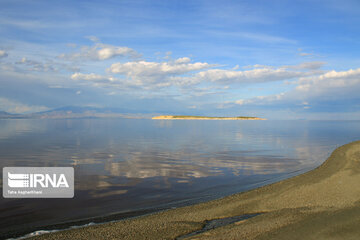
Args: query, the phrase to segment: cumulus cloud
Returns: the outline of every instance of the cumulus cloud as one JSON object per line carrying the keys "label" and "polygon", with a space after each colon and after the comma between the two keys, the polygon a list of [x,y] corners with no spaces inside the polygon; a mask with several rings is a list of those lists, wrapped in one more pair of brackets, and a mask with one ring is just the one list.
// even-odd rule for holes
{"label": "cumulus cloud", "polygon": [[191,59],[184,57],[185,58],[180,58],[173,61],[163,62],[150,62],[144,61],[121,63],[116,63],[112,64],[108,70],[108,72],[121,75],[131,81],[137,85],[148,85],[153,84],[154,87],[176,85],[181,84],[176,77],[181,75],[200,70],[208,68],[215,66],[208,63],[199,62],[191,63]]}
{"label": "cumulus cloud", "polygon": [[254,69],[246,71],[238,71],[217,69],[213,69],[206,71],[198,73],[196,77],[213,82],[234,83],[250,83],[261,82],[276,81],[298,77],[302,76],[305,74],[302,72],[288,71],[283,69],[258,68],[260,69]]}
{"label": "cumulus cloud", "polygon": [[96,87],[109,87],[118,89],[122,89],[122,90],[131,88],[136,87],[140,87],[138,86],[137,86],[136,82],[132,82],[125,79],[122,79],[116,78],[112,76],[101,75],[93,73],[85,74],[87,73],[75,73],[71,75],[71,79],[76,81],[80,81],[85,83],[90,84]]}
{"label": "cumulus cloud", "polygon": [[309,73],[301,71],[290,70],[283,68],[261,67],[263,68],[256,68],[249,70],[244,71],[238,70],[211,69],[204,71],[199,72],[189,77],[184,77],[176,78],[177,81],[181,82],[186,85],[197,84],[204,82],[208,82],[220,84],[230,84],[253,83],[259,83],[263,82],[276,81],[287,80],[308,75]]}
{"label": "cumulus cloud", "polygon": [[0,58],[4,58],[8,56],[8,55],[4,50],[0,50]]}
{"label": "cumulus cloud", "polygon": [[[178,76],[214,66],[212,64],[199,62],[191,63],[191,59],[186,57],[177,59],[164,62],[151,62],[143,61],[120,63],[120,62],[112,64],[107,70],[108,74],[106,75],[101,75],[93,73],[80,73],[78,72],[71,75],[71,79],[74,80],[86,82],[91,82],[93,85],[105,87],[114,87],[123,89],[132,88],[151,90],[155,88],[163,88],[183,84],[174,78],[174,77]],[[118,77],[110,76],[115,73]]]}
{"label": "cumulus cloud", "polygon": [[5,98],[0,97],[0,109],[9,113],[17,113],[15,114],[30,113],[44,111],[48,110],[50,109],[44,106],[32,105],[25,104]]}
{"label": "cumulus cloud", "polygon": [[176,65],[177,64],[188,63],[192,60],[190,58],[186,57],[181,57],[183,58],[179,58],[175,60]]}
{"label": "cumulus cloud", "polygon": [[[264,65],[256,64],[254,65],[249,65],[241,67],[244,69],[262,68],[273,68],[275,67]],[[239,67],[237,64],[233,70],[235,70],[239,69]]]}
{"label": "cumulus cloud", "polygon": [[[230,84],[239,83],[258,83],[263,82],[287,80],[295,78],[302,77],[315,74],[304,71],[296,71],[294,70],[315,69],[323,64],[319,62],[304,63],[297,66],[289,66],[276,68],[269,66],[257,66],[254,69],[243,71],[235,69],[228,70],[224,69],[210,69],[203,71],[202,70],[216,66],[211,64],[198,62],[196,63],[190,63],[190,58],[180,58],[173,61],[165,62],[149,62],[141,61],[137,62],[117,63],[113,64],[108,70],[109,72],[123,75],[130,79],[136,80],[141,79],[144,81],[148,80],[148,82],[169,81],[170,86],[171,84],[182,86],[193,85],[206,82],[209,83]],[[196,72],[189,75],[190,72]],[[182,76],[186,74],[189,76]]]}
{"label": "cumulus cloud", "polygon": [[330,91],[337,91],[337,95],[341,95],[348,91],[352,91],[355,89],[360,89],[360,68],[354,70],[352,69],[346,71],[342,71],[338,72],[334,70],[328,72],[323,74],[316,77],[312,77],[300,78],[296,90],[300,92],[314,95],[315,94],[320,94],[327,93]]}
{"label": "cumulus cloud", "polygon": [[[245,70],[239,70],[239,67],[230,69],[219,69],[217,65],[204,62],[194,62],[188,57],[181,58],[160,62],[141,61],[119,62],[112,64],[107,70],[107,75],[101,75],[93,73],[75,73],[70,77],[74,80],[79,80],[97,83],[97,86],[107,86],[135,87],[150,90],[156,88],[162,88],[174,86],[179,88],[188,90],[188,95],[195,93],[189,89],[190,85],[193,89],[195,85],[204,84],[210,86],[224,86],[228,87],[238,84],[248,84],[297,79],[322,73],[318,68],[325,64],[322,62],[307,62],[296,65],[282,66],[278,67],[258,65],[253,65],[253,69]],[[207,93],[202,92],[202,94],[214,93],[214,90]],[[111,76],[116,74],[117,77]]]}
{"label": "cumulus cloud", "polygon": [[261,105],[265,105],[273,103],[274,101],[278,101],[283,99],[286,94],[287,93],[281,93],[279,94],[272,95],[266,96],[259,96],[249,99],[243,99],[237,100],[233,103],[240,105],[246,105],[250,104]]}
{"label": "cumulus cloud", "polygon": [[116,79],[110,76],[105,76],[92,73],[88,74],[79,73],[75,73],[71,75],[71,79],[76,80],[83,80],[91,82],[114,82]]}
{"label": "cumulus cloud", "polygon": [[239,99],[231,104],[246,105],[258,105],[281,104],[288,104],[301,105],[305,109],[310,109],[309,102],[330,101],[339,101],[352,99],[357,100],[359,99],[360,85],[360,67],[359,69],[344,71],[337,71],[333,70],[317,76],[302,77],[298,80],[295,88],[289,91],[278,94],[263,96],[247,99]]}
{"label": "cumulus cloud", "polygon": [[132,77],[142,77],[144,76],[149,77],[157,75],[177,75],[186,73],[211,67],[211,65],[207,63],[198,62],[194,63],[189,63],[191,59],[187,58],[180,58],[172,62],[148,62],[144,61],[121,63],[116,63],[112,64],[110,68],[108,69],[110,72],[124,75]]}
{"label": "cumulus cloud", "polygon": [[83,46],[81,47],[79,52],[72,53],[68,54],[62,54],[58,57],[60,58],[70,60],[77,60],[81,59],[86,60],[105,60],[113,58],[117,56],[133,58],[139,58],[141,55],[134,50],[128,47],[119,46],[115,46],[96,42],[93,46]]}

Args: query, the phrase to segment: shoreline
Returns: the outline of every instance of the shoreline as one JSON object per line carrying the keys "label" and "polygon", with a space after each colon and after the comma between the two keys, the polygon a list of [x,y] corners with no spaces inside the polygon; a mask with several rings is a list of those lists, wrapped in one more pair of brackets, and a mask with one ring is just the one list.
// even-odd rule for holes
{"label": "shoreline", "polygon": [[357,185],[360,181],[360,140],[337,148],[325,162],[317,168],[308,172],[282,181],[242,193],[235,194],[219,199],[197,204],[120,221],[36,236],[30,239],[82,239],[86,238],[99,239],[115,238],[128,239],[174,239],[203,229],[208,221],[218,219],[223,219],[250,214],[260,214],[243,221],[236,221],[226,225],[191,236],[184,239],[222,239],[224,235],[228,239],[327,239],[332,235],[332,239],[355,238],[360,236],[360,230],[357,225],[360,220],[360,189]]}
{"label": "shoreline", "polygon": [[223,198],[234,194],[238,194],[243,193],[249,191],[284,180],[292,177],[297,176],[297,172],[301,171],[300,175],[301,174],[311,170],[300,170],[287,173],[286,175],[274,178],[268,179],[262,182],[254,184],[257,187],[252,187],[248,190],[241,191],[237,193],[233,193],[229,195],[225,195],[216,197],[212,197],[206,200],[195,200],[181,201],[181,203],[176,203],[173,205],[165,204],[150,208],[137,209],[132,211],[117,213],[105,214],[105,215],[73,220],[46,225],[34,228],[35,227],[8,232],[8,234],[0,237],[5,237],[5,239],[27,239],[31,237],[38,236],[45,234],[74,229],[90,226],[99,225],[122,221],[135,218],[140,218],[148,215],[155,214],[161,212],[170,210],[194,205],[208,202]]}

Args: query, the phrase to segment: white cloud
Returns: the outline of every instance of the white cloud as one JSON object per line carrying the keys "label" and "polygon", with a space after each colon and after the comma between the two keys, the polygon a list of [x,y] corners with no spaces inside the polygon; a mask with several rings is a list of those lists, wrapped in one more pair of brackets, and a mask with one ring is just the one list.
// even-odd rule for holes
{"label": "white cloud", "polygon": [[93,42],[100,42],[99,38],[95,36],[88,36],[84,37],[86,38]]}
{"label": "white cloud", "polygon": [[211,69],[204,71],[199,72],[191,76],[187,77],[177,77],[176,81],[180,82],[185,85],[198,84],[204,82],[209,82],[223,84],[251,83],[258,83],[274,81],[290,80],[296,78],[317,75],[324,72],[317,69],[326,64],[323,62],[306,62],[296,65],[290,65],[277,67],[256,64],[251,66],[245,66],[246,69],[253,68],[249,70],[240,71],[238,66],[230,70],[220,69]]}
{"label": "white cloud", "polygon": [[268,96],[259,96],[249,99],[241,99],[234,102],[235,104],[240,105],[249,105],[247,104],[263,105],[270,104],[275,101],[278,101],[284,98],[285,94],[286,93],[279,93],[281,94],[277,94]]}
{"label": "white cloud", "polygon": [[172,62],[173,61],[165,62],[148,62],[144,61],[121,63],[116,63],[112,64],[110,68],[108,69],[110,72],[125,75],[131,77],[142,77],[146,76],[148,77],[162,75],[177,75],[186,73],[211,67],[211,65],[207,63],[195,62],[197,63],[190,63],[190,58],[180,58]]}
{"label": "white cloud", "polygon": [[299,48],[298,51],[298,55],[304,57],[312,57],[316,55],[314,53],[304,52],[302,48]]}
{"label": "white cloud", "polygon": [[338,72],[334,70],[330,71],[326,73],[316,77],[312,77],[300,78],[298,84],[296,88],[297,91],[311,95],[318,95],[327,93],[337,91],[337,95],[344,95],[344,93],[348,91],[352,91],[356,89],[360,89],[360,67],[358,69]]}
{"label": "white cloud", "polygon": [[315,54],[311,53],[308,53],[302,52],[298,54],[300,55],[298,56],[312,56]]}
{"label": "white cloud", "polygon": [[[311,62],[303,62],[299,64],[295,65],[286,65],[278,67],[279,69],[283,69],[294,70],[292,69],[299,70],[315,70],[321,68],[324,64],[325,66],[326,62],[318,61],[313,61]],[[253,69],[251,68],[258,69],[274,69],[277,67],[265,65],[255,64],[256,65],[251,65],[243,67],[245,69]]]}
{"label": "white cloud", "polygon": [[192,60],[190,58],[186,57],[181,57],[183,58],[179,58],[175,60],[176,65],[177,64],[188,63]]}
{"label": "white cloud", "polygon": [[278,94],[266,96],[260,96],[249,99],[241,99],[234,102],[234,104],[243,105],[249,104],[262,105],[278,103],[303,105],[305,109],[309,108],[309,102],[324,100],[340,101],[344,99],[358,99],[360,90],[360,67],[358,69],[338,72],[338,71],[333,70],[317,76],[302,77],[297,82],[297,86],[290,91]]}
{"label": "white cloud", "polygon": [[235,101],[235,104],[242,105],[244,105],[246,102],[246,100],[242,99]]}
{"label": "white cloud", "polygon": [[8,56],[8,55],[4,50],[0,50],[0,58],[4,58]]}
{"label": "white cloud", "polygon": [[105,76],[92,73],[88,74],[79,73],[75,73],[71,75],[71,79],[76,80],[83,80],[91,82],[112,82],[116,80],[116,79],[110,76]]}
{"label": "white cloud", "polygon": [[295,40],[286,38],[278,36],[271,35],[259,33],[251,32],[240,32],[238,31],[234,32],[230,32],[222,30],[211,30],[209,31],[205,31],[206,33],[216,37],[227,37],[233,39],[247,39],[258,42],[263,42],[273,44],[280,44],[278,43],[285,44],[295,44],[298,42]]}
{"label": "white cloud", "polygon": [[[80,48],[80,52],[78,52],[67,54],[62,54],[58,57],[60,58],[70,60],[76,60],[80,59],[91,60],[106,60],[117,56],[135,58],[139,58],[141,55],[134,50],[128,47],[116,46],[99,43],[96,43],[92,46],[83,46]],[[93,41],[97,40],[92,37]]]}
{"label": "white cloud", "polygon": [[[256,64],[254,65],[249,65],[241,67],[244,69],[262,68],[275,68],[272,66],[264,65]],[[235,68],[234,70],[236,70]]]}
{"label": "white cloud", "polygon": [[295,44],[296,42],[296,40],[289,39],[281,37],[264,34],[254,33],[247,33],[243,32],[245,33],[239,33],[239,37],[246,38],[253,40],[262,42],[275,43],[291,44]]}
{"label": "white cloud", "polygon": [[283,80],[290,79],[307,75],[307,73],[298,71],[290,71],[283,68],[274,69],[270,68],[257,68],[252,70],[242,71],[230,70],[216,69],[212,69],[205,71],[200,72],[190,77],[185,77],[182,79],[178,79],[176,80],[186,82],[189,84],[196,84],[202,82],[225,83],[225,84],[244,83],[254,83],[274,81],[278,81]]}
{"label": "white cloud", "polygon": [[320,68],[327,63],[325,62],[318,61],[315,61],[311,62],[304,62],[300,64],[293,66],[283,66],[286,68],[299,69],[303,69],[316,70]]}
{"label": "white cloud", "polygon": [[212,67],[213,65],[206,63],[199,62],[191,63],[189,58],[185,57],[186,58],[180,58],[173,61],[163,62],[148,62],[144,61],[121,63],[116,63],[112,64],[108,71],[112,73],[119,74],[125,77],[135,85],[143,85],[149,87],[162,87],[174,85],[182,85],[182,82],[176,81],[183,79],[177,77],[191,72],[200,70]]}
{"label": "white cloud", "polygon": [[149,90],[156,88],[160,88],[169,87],[175,85],[180,85],[184,84],[178,81],[174,77],[214,66],[207,63],[198,62],[192,63],[190,58],[185,57],[165,62],[150,62],[144,61],[120,63],[114,63],[106,70],[110,74],[116,74],[120,77],[116,77],[109,75],[101,75],[93,73],[75,73],[71,75],[71,79],[73,80],[89,82],[96,86],[122,88],[120,89],[135,88]]}
{"label": "white cloud", "polygon": [[44,106],[32,105],[25,104],[15,101],[5,98],[0,97],[0,109],[7,112],[12,113],[20,114],[23,113],[30,113],[44,111],[48,110],[50,109]]}
{"label": "white cloud", "polygon": [[43,63],[38,61],[32,60],[26,59],[28,58],[23,57],[21,60],[16,62],[17,65],[23,65],[27,66],[29,71],[47,72],[51,71],[55,71],[59,70],[54,66],[54,64],[47,63]]}
{"label": "white cloud", "polygon": [[135,53],[132,49],[125,47],[106,46],[103,46],[102,48],[97,51],[97,55],[98,59],[103,60],[111,58],[115,56],[124,56],[129,55],[133,56]]}
{"label": "white cloud", "polygon": [[[192,63],[190,58],[186,57],[176,59],[160,62],[136,61],[127,62],[123,63],[119,62],[112,64],[107,70],[108,75],[101,75],[93,73],[86,74],[84,73],[75,73],[70,77],[74,80],[79,80],[97,83],[96,86],[108,86],[124,88],[136,88],[148,90],[152,90],[155,88],[162,88],[174,86],[184,90],[183,94],[187,95],[214,94],[220,92],[208,91],[191,91],[188,87],[201,84],[205,84],[208,87],[214,85],[220,86],[226,84],[226,89],[230,89],[235,84],[245,84],[260,83],[272,81],[279,81],[297,79],[295,78],[310,76],[322,73],[322,71],[316,69],[324,64],[323,62],[307,62],[292,66],[282,66],[277,68],[272,66],[254,65],[252,70],[238,70],[238,68],[233,68],[229,70],[216,68],[218,65],[201,62],[196,62]],[[110,76],[113,74],[119,75],[118,77]]]}
{"label": "white cloud", "polygon": [[48,23],[43,22],[45,21],[33,20],[28,20],[30,19],[23,20],[11,18],[2,18],[1,21],[4,26],[8,25],[10,27],[14,27],[26,29],[38,29],[51,27],[52,26]]}
{"label": "white cloud", "polygon": [[[71,79],[77,81],[81,81],[87,84],[91,84],[92,86],[99,87],[109,87],[112,89],[116,88],[117,90],[122,89],[122,90],[131,88],[136,87],[140,87],[136,85],[136,83],[129,81],[125,79],[121,79],[110,76],[101,75],[93,73],[86,74],[84,73],[75,73],[71,75]],[[109,94],[111,95],[115,95],[115,91],[114,94]]]}
{"label": "white cloud", "polygon": [[338,72],[334,70],[328,72],[318,77],[318,78],[322,80],[327,79],[334,79],[347,78],[351,79],[355,78],[358,79],[360,75],[360,68],[356,69],[355,70],[351,69],[347,71]]}

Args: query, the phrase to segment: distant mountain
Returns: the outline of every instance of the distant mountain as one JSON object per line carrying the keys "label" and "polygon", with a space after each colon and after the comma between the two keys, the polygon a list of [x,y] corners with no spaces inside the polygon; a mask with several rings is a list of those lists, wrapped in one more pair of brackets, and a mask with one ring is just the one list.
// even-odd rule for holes
{"label": "distant mountain", "polygon": [[3,111],[0,111],[0,119],[16,118],[22,118],[22,115],[18,114],[14,114]]}
{"label": "distant mountain", "polygon": [[152,116],[146,116],[146,114],[139,114],[129,110],[113,108],[101,108],[91,107],[69,106],[58,108],[50,110],[26,115],[27,118],[149,118]]}
{"label": "distant mountain", "polygon": [[[72,106],[64,106],[66,107],[62,107],[49,110],[37,113],[35,114],[41,114],[53,112],[69,112],[71,111],[73,113],[82,113],[90,111],[92,111],[100,113],[113,113],[132,114],[137,114],[140,112],[137,110],[121,108],[106,108],[92,107]],[[143,113],[153,113],[150,111],[140,111]]]}
{"label": "distant mountain", "polygon": [[0,115],[6,115],[11,114],[4,111],[0,111]]}
{"label": "distant mountain", "polygon": [[41,112],[35,113],[36,114],[44,114],[58,112],[66,112],[79,113],[83,113],[87,111],[91,111],[102,112],[103,109],[101,108],[89,107],[71,106],[64,106],[66,107],[62,107],[49,110]]}
{"label": "distant mountain", "polygon": [[120,108],[102,108],[92,107],[70,106],[63,107],[57,108],[50,110],[28,114],[11,114],[0,110],[0,119],[10,119],[27,118],[36,119],[38,118],[43,119],[80,118],[151,118],[155,115],[160,115],[166,113],[160,111],[155,113],[151,111],[143,111],[139,114],[136,110]]}

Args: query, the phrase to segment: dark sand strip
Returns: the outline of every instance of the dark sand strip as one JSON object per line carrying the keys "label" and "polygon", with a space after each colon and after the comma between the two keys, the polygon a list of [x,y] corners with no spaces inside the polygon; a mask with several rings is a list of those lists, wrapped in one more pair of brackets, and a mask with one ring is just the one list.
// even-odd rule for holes
{"label": "dark sand strip", "polygon": [[259,213],[263,214],[241,221],[217,228],[192,236],[186,239],[337,239],[360,239],[360,140],[343,146],[335,150],[326,162],[316,169],[307,173],[273,184],[247,192],[233,195],[220,199],[190,206],[166,211],[137,218],[83,228],[42,235],[34,238],[39,239],[173,239],[203,229],[207,221],[215,219],[227,218],[249,214]]}

